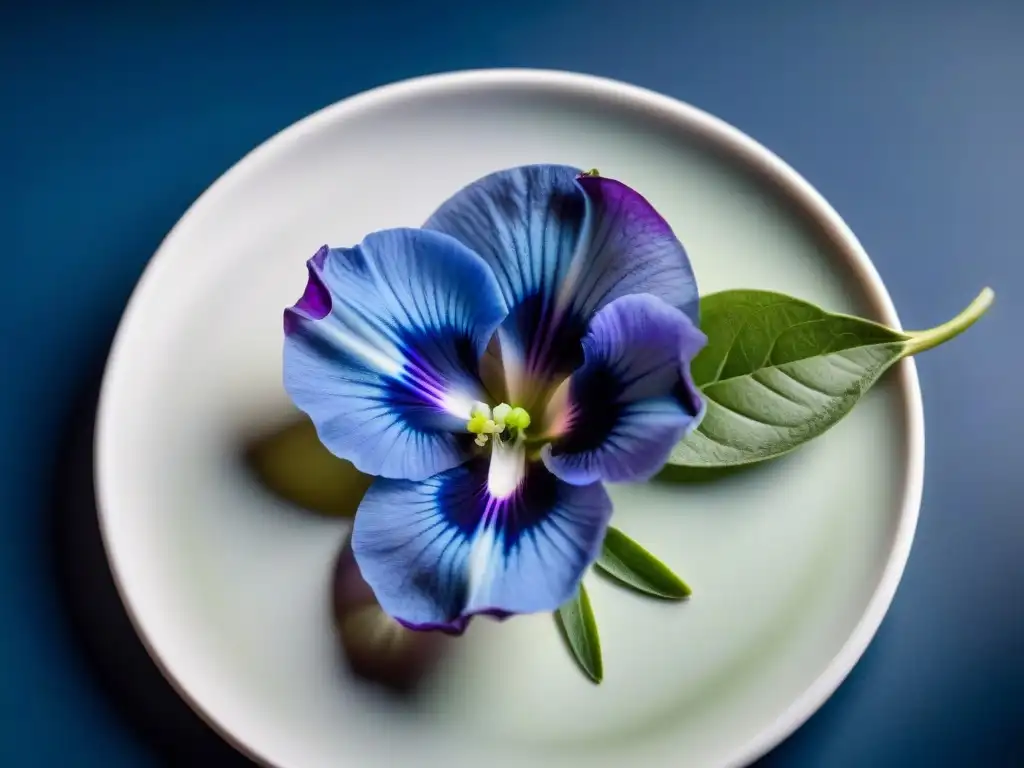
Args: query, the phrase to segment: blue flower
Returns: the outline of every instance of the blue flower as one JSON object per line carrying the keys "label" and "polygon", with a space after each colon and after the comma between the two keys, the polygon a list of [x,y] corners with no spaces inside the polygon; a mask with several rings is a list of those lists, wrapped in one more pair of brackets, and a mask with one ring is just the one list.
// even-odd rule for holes
{"label": "blue flower", "polygon": [[690,360],[707,342],[698,325],[698,291],[686,252],[665,221],[642,196],[620,182],[566,166],[532,165],[493,173],[456,192],[420,228],[373,232],[354,248],[321,248],[308,262],[309,280],[302,298],[285,312],[284,385],[295,404],[311,418],[325,447],[376,478],[358,509],[352,534],[352,552],[383,610],[408,627],[461,633],[474,614],[507,615],[555,610],[572,596],[600,549],[613,506],[602,483],[647,480],[662,467],[672,446],[700,422],[705,406],[690,377]]}

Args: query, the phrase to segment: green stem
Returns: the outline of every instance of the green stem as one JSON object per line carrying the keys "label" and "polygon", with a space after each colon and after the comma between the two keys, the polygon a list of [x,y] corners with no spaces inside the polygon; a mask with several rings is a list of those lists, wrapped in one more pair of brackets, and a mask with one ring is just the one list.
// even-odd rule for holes
{"label": "green stem", "polygon": [[910,339],[906,345],[906,356],[913,355],[932,348],[941,344],[960,334],[976,322],[988,309],[994,301],[994,291],[986,286],[979,294],[970,305],[954,318],[934,328],[925,331],[907,332]]}

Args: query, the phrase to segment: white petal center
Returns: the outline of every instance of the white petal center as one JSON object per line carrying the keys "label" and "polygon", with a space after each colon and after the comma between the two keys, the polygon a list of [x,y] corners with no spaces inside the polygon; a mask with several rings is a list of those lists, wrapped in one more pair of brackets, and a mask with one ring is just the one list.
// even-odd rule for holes
{"label": "white petal center", "polygon": [[495,440],[491,441],[493,446],[487,482],[488,493],[491,498],[498,501],[506,499],[512,495],[518,488],[525,476],[526,468],[526,453],[524,441],[519,439],[512,441],[503,441]]}

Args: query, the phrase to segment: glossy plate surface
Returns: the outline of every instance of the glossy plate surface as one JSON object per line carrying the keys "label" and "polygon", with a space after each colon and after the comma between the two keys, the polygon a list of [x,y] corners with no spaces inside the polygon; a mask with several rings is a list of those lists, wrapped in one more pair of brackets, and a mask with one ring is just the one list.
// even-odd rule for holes
{"label": "glossy plate surface", "polygon": [[544,161],[597,169],[641,191],[669,221],[690,252],[703,294],[735,286],[780,290],[837,311],[856,312],[899,326],[889,296],[860,245],[828,204],[783,162],[739,131],[692,107],[621,83],[565,73],[505,70],[433,76],[381,88],[334,105],[285,130],[242,160],[197,201],[162,244],[127,308],[107,367],[97,431],[97,476],[102,528],[115,577],[135,626],[172,684],[217,730],[253,758],[280,768],[513,765],[714,767],[743,765],[768,750],[812,714],[858,660],[890,603],[914,538],[923,474],[923,427],[920,394],[912,361],[900,362],[849,417],[811,446],[771,464],[707,484],[668,482],[613,487],[617,526],[663,557],[695,590],[688,605],[653,603],[587,577],[604,648],[605,683],[595,688],[573,667],[548,615],[474,624],[444,673],[417,705],[400,707],[349,679],[335,645],[327,593],[333,561],[349,523],[306,514],[266,492],[241,461],[247,442],[295,416],[281,386],[281,311],[298,297],[305,283],[304,261],[322,244],[349,245],[376,228],[419,225],[439,203],[468,181],[503,167]]}

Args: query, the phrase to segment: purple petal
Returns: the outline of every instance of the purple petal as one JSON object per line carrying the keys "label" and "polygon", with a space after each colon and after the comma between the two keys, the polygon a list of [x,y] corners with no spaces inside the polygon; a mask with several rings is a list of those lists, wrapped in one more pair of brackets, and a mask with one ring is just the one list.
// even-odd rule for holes
{"label": "purple petal", "polygon": [[591,314],[617,298],[634,293],[651,294],[682,310],[697,322],[698,293],[688,256],[666,222],[641,195],[616,180],[582,175],[579,169],[566,166],[532,165],[497,172],[470,184],[443,204],[424,226],[452,235],[481,255],[493,270],[510,311],[498,334],[508,370],[508,390],[512,398],[530,408],[530,398],[547,384],[574,369],[580,363],[580,343]]}
{"label": "purple petal", "polygon": [[586,251],[576,262],[577,266],[563,290],[572,298],[574,312],[586,317],[620,297],[632,294],[649,294],[685,312],[695,326],[699,326],[699,296],[695,277],[687,253],[667,222],[643,196],[620,181],[598,176],[582,176],[577,182],[587,197],[589,225]]}
{"label": "purple petal", "polygon": [[463,434],[473,401],[484,398],[478,372],[479,360],[495,329],[506,316],[505,305],[491,271],[482,260],[453,238],[434,232],[401,228],[372,234],[352,249],[322,249],[308,262],[309,280],[301,299],[285,312],[284,385],[293,402],[311,418],[324,445],[334,454],[353,463],[360,471],[373,475],[421,479],[461,463],[469,454],[470,440]]}
{"label": "purple petal", "polygon": [[357,514],[353,531],[353,549],[363,575],[384,610],[407,626],[461,634],[472,615],[504,615],[553,611],[573,595],[583,575],[599,553],[612,505],[601,484],[572,485],[559,481],[540,463],[526,464],[522,449],[498,445],[490,462],[480,458],[419,483],[379,479],[371,486]]}
{"label": "purple petal", "polygon": [[324,245],[318,251],[307,263],[308,279],[303,295],[290,311],[286,311],[284,318],[286,334],[297,332],[300,324],[298,319],[303,318],[309,320],[320,320],[326,317],[331,311],[331,300],[330,291],[324,283],[320,275],[324,263],[330,251],[328,246]]}
{"label": "purple petal", "polygon": [[597,481],[624,482],[650,479],[664,464],[673,446],[699,424],[704,412],[704,403],[689,374],[690,361],[708,341],[685,313],[650,295],[631,295],[608,304],[595,315],[583,343],[585,362],[568,381],[566,402],[553,431],[560,435],[543,450],[544,462],[553,473],[568,483],[589,484]]}

